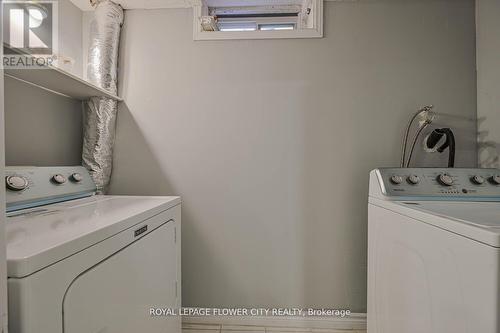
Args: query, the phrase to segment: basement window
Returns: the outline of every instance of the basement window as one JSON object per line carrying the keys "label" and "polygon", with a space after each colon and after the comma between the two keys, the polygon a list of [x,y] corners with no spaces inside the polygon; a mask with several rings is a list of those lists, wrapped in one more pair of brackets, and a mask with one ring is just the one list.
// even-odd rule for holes
{"label": "basement window", "polygon": [[315,38],[322,37],[322,14],[323,5],[322,0],[250,0],[246,1],[234,0],[204,0],[201,6],[194,6],[194,40],[244,39],[294,38]]}

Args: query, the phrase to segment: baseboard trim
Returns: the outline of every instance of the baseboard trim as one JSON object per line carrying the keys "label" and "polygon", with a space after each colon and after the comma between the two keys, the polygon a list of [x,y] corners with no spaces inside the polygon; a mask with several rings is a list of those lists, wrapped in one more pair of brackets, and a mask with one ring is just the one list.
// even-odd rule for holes
{"label": "baseboard trim", "polygon": [[356,313],[344,318],[334,317],[316,317],[264,316],[247,316],[243,317],[225,316],[208,316],[204,317],[198,316],[183,316],[183,326],[196,325],[212,325],[231,326],[248,326],[272,328],[300,329],[311,330],[317,329],[318,330],[366,330],[366,314]]}

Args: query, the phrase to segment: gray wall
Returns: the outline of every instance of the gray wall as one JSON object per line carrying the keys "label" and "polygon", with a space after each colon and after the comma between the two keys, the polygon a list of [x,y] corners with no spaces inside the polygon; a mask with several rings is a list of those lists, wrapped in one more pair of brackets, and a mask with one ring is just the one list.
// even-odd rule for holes
{"label": "gray wall", "polygon": [[[81,165],[82,129],[82,105],[79,101],[64,97],[7,77],[5,81],[5,152],[6,164],[10,166],[21,165],[49,166],[54,165]],[[76,60],[74,66],[60,66],[78,76],[82,76],[82,12],[68,0],[59,0],[59,52]]]}
{"label": "gray wall", "polygon": [[[410,0],[325,2],[325,38],[302,40],[262,40],[193,42],[191,29],[192,15],[190,10],[127,10],[121,48],[121,94],[125,99],[120,108],[111,192],[117,194],[182,195],[183,201],[183,306],[285,306],[348,307],[355,311],[366,311],[366,236],[368,171],[374,167],[398,165],[402,131],[410,115],[419,106],[432,102],[440,113],[439,125],[452,125],[459,134],[458,166],[476,166],[475,123],[476,107],[474,2],[470,0]],[[417,165],[440,165],[446,158],[420,155]]]}
{"label": "gray wall", "polygon": [[83,24],[83,12],[69,0],[59,0],[59,53],[65,56],[72,58],[75,62],[71,65],[67,65],[61,64],[60,67],[80,77],[83,77],[83,55],[82,48],[83,34],[82,30]]}
{"label": "gray wall", "polygon": [[500,120],[500,25],[499,17],[500,9],[500,2],[497,0],[477,0],[477,74],[478,126],[479,162],[482,167],[489,167],[500,168],[499,156],[500,148],[500,132],[499,128]]}
{"label": "gray wall", "polygon": [[56,165],[81,165],[82,131],[82,112],[81,102],[55,94],[16,80],[6,77],[5,82],[5,149],[6,165],[12,166],[23,165],[47,166]]}

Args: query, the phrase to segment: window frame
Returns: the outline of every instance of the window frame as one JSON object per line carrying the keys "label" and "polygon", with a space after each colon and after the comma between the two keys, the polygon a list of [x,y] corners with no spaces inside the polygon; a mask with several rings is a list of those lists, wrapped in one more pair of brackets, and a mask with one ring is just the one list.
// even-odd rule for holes
{"label": "window frame", "polygon": [[202,31],[200,21],[200,17],[206,14],[202,5],[197,5],[193,6],[193,38],[195,41],[212,40],[235,40],[258,39],[279,39],[302,38],[323,38],[323,0],[314,0],[317,10],[313,11],[315,26],[315,28],[305,29],[281,30],[266,30],[244,31]]}

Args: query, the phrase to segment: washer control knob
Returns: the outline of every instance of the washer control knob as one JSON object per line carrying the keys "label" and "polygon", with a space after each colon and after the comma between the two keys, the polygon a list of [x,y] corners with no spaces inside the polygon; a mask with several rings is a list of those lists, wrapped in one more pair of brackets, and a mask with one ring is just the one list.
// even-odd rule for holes
{"label": "washer control knob", "polygon": [[416,185],[420,182],[420,178],[416,175],[411,175],[409,176],[408,176],[407,180],[410,184],[415,185]]}
{"label": "washer control knob", "polygon": [[72,181],[78,183],[82,181],[83,180],[83,176],[79,173],[73,173],[70,178]]}
{"label": "washer control knob", "polygon": [[28,184],[28,180],[24,177],[20,176],[7,176],[6,179],[6,185],[9,190],[16,191],[21,191],[27,188]]}
{"label": "washer control knob", "polygon": [[446,186],[452,186],[453,184],[453,179],[450,175],[443,173],[444,174],[440,174],[437,179],[440,184]]}
{"label": "washer control knob", "polygon": [[496,185],[500,185],[500,175],[496,174],[497,175],[493,175],[490,179],[492,183]]}
{"label": "washer control knob", "polygon": [[391,183],[398,185],[402,183],[403,182],[403,178],[401,176],[397,175],[392,175],[390,179]]}
{"label": "washer control knob", "polygon": [[60,174],[55,174],[51,179],[53,182],[59,185],[61,185],[65,183],[67,178]]}
{"label": "washer control knob", "polygon": [[479,175],[474,175],[471,179],[472,183],[479,185],[482,185],[485,181],[484,177],[483,177]]}

